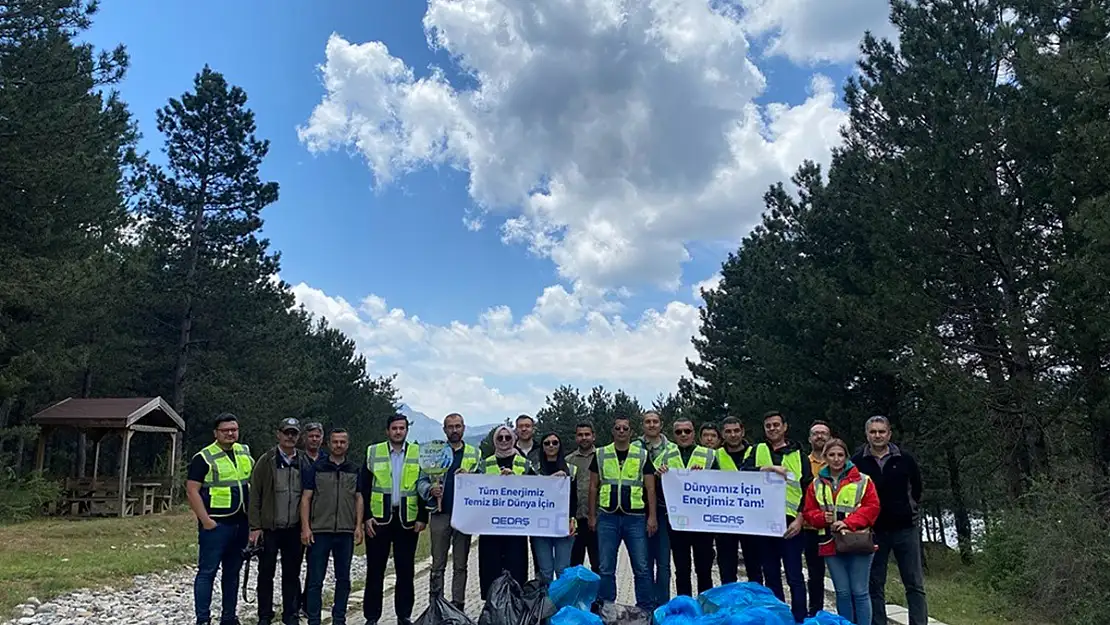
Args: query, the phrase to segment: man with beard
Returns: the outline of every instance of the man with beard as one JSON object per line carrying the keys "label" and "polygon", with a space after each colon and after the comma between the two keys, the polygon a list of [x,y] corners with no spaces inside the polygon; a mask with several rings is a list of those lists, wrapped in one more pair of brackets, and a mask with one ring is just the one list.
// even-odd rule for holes
{"label": "man with beard", "polygon": [[[823,609],[825,592],[824,584],[825,572],[825,564],[824,559],[819,553],[820,533],[803,522],[803,532],[805,543],[805,557],[807,573],[807,585],[809,613],[811,617]],[[821,469],[825,467],[824,454],[825,443],[831,438],[831,427],[826,421],[816,420],[811,424],[809,432],[809,442],[812,449],[807,458],[811,468],[811,475],[817,476]]]}
{"label": "man with beard", "polygon": [[[742,551],[747,580],[759,584],[763,583],[762,567],[758,553],[759,537],[754,535],[721,533],[716,536],[718,565],[722,585],[738,581],[739,555]],[[722,421],[723,446],[716,451],[716,466],[717,470],[734,471],[740,470],[751,453],[752,446],[745,438],[745,430],[741,420],[730,415]]]}
{"label": "man with beard", "polygon": [[434,486],[427,475],[421,475],[417,483],[417,489],[422,499],[427,502],[430,515],[429,525],[432,562],[429,579],[429,602],[444,594],[444,581],[448,551],[451,552],[453,568],[451,603],[461,610],[465,610],[465,601],[467,578],[467,566],[472,536],[456,531],[450,523],[453,506],[456,473],[473,473],[481,460],[479,449],[463,442],[465,427],[463,417],[457,413],[451,413],[443,420],[443,430],[454,455],[451,466],[440,482]]}
{"label": "man with beard", "polygon": [[581,422],[576,425],[575,437],[577,448],[566,456],[567,462],[577,467],[575,482],[577,490],[576,534],[572,549],[571,562],[572,566],[583,565],[588,554],[591,570],[595,573],[599,573],[597,534],[588,524],[588,510],[590,479],[589,467],[593,462],[596,454],[594,429],[591,423]]}

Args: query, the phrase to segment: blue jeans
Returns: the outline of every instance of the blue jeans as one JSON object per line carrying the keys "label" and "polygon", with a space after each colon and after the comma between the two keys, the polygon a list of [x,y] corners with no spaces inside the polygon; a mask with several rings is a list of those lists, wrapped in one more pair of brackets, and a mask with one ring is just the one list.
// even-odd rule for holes
{"label": "blue jeans", "polygon": [[623,541],[628,552],[633,571],[636,602],[637,607],[650,611],[654,606],[653,582],[648,565],[648,555],[646,529],[646,517],[642,515],[624,515],[599,512],[597,522],[600,579],[599,599],[612,602],[616,600],[616,587],[615,572],[620,544]]}
{"label": "blue jeans", "polygon": [[665,512],[661,510],[657,513],[658,523],[658,528],[655,534],[647,538],[648,569],[653,581],[653,609],[665,604],[670,600],[671,578],[671,549],[668,522]]}
{"label": "blue jeans", "polygon": [[240,520],[230,520],[217,522],[217,526],[211,530],[198,529],[198,567],[194,582],[194,602],[196,619],[199,624],[211,621],[211,605],[216,572],[222,567],[221,586],[222,594],[221,623],[236,623],[237,598],[240,584],[239,574],[243,563],[242,551],[247,544],[249,536],[249,526],[245,517]]}
{"label": "blue jeans", "polygon": [[791,593],[791,611],[796,623],[801,623],[807,618],[807,591],[803,571],[802,557],[805,545],[804,535],[800,533],[791,539],[765,537],[760,546],[760,555],[765,586],[772,591],[777,598],[784,601],[782,574],[784,570]]}
{"label": "blue jeans", "polygon": [[837,613],[855,625],[871,625],[872,617],[871,597],[869,591],[870,572],[873,554],[839,554],[825,558],[825,563],[835,587]]}
{"label": "blue jeans", "polygon": [[539,574],[539,579],[548,585],[557,577],[561,577],[562,572],[570,567],[571,553],[574,542],[573,535],[559,538],[549,537],[532,537],[532,547],[535,558],[535,565]]}
{"label": "blue jeans", "polygon": [[350,572],[354,549],[354,535],[350,533],[330,533],[321,532],[313,534],[314,541],[307,551],[308,567],[306,585],[308,625],[320,625],[321,621],[323,583],[326,575],[329,556],[333,559],[335,578],[334,597],[332,611],[333,625],[344,625],[346,621],[347,606],[351,588]]}

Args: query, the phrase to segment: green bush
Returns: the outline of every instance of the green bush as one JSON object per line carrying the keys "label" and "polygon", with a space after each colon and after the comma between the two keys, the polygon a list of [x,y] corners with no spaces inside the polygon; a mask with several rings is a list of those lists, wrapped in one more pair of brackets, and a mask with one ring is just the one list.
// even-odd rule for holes
{"label": "green bush", "polygon": [[1001,514],[984,539],[979,570],[990,587],[1048,621],[1065,625],[1103,625],[1110,621],[1110,525],[1089,485],[1098,482],[1080,474],[1073,473],[1063,477],[1039,481],[1017,505]]}
{"label": "green bush", "polygon": [[0,499],[0,523],[11,523],[25,521],[41,515],[48,505],[59,501],[61,494],[61,484],[36,474],[19,477],[9,470],[0,475],[0,490],[4,495]]}

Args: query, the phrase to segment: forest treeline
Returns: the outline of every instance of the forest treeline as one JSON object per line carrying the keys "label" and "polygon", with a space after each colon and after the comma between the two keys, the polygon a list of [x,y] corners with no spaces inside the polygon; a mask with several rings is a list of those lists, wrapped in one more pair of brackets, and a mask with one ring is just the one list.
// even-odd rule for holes
{"label": "forest treeline", "polygon": [[[744,417],[749,437],[761,437],[759,416],[769,409],[783,410],[801,442],[812,419],[826,420],[853,445],[864,443],[863,422],[876,413],[891,418],[896,439],[920,458],[927,482],[925,512],[944,516],[958,535],[960,553],[1017,606],[1057,624],[1103,624],[1110,601],[1110,345],[1110,4],[1096,0],[899,0],[891,3],[897,41],[865,37],[857,69],[842,93],[850,121],[827,169],[805,162],[790,181],[767,191],[762,221],[723,265],[719,288],[706,292],[695,361],[676,392],[655,402],[666,417],[684,413],[700,421],[719,421],[726,413]],[[561,389],[549,397],[549,413],[587,414],[575,389]]]}
{"label": "forest treeline", "polygon": [[[246,93],[207,66],[157,113],[156,133],[162,140],[161,154],[138,152],[139,127],[116,90],[130,62],[124,46],[101,52],[81,40],[98,7],[82,0],[0,0],[0,459],[0,487],[7,495],[0,517],[28,512],[50,489],[25,476],[32,462],[36,429],[27,425],[30,415],[64,397],[163,397],[183,416],[188,430],[182,447],[190,454],[211,439],[211,417],[227,410],[241,417],[245,441],[268,444],[278,418],[293,416],[347,427],[356,441],[375,438],[398,397],[392,378],[371,378],[352,340],[297,308],[288,285],[278,280],[280,257],[261,234],[264,210],[278,199],[279,185],[259,176],[269,143],[258,135]],[[74,432],[57,432],[51,439],[48,467],[53,475],[75,475],[90,446]],[[164,467],[169,453],[164,436],[138,435],[133,445],[132,471]],[[102,455],[101,474],[118,471],[118,437],[107,437]]]}

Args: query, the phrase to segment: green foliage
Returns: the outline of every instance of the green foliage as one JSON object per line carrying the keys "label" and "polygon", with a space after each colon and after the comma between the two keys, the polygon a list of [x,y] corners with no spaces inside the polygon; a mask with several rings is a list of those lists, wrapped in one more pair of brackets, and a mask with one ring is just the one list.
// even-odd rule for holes
{"label": "green foliage", "polygon": [[57,502],[61,494],[60,484],[56,481],[48,479],[38,474],[19,477],[8,467],[0,468],[0,492],[4,492],[4,497],[0,498],[0,523],[11,523],[25,521],[43,513],[48,505]]}
{"label": "green foliage", "polygon": [[612,441],[612,428],[617,417],[621,416],[630,419],[634,436],[641,433],[641,416],[644,410],[638,400],[619,389],[614,394],[599,386],[594,387],[587,397],[583,397],[578,389],[564,384],[546,398],[545,406],[537,412],[537,436],[552,431],[559,435],[566,449],[573,448],[575,437],[575,426],[580,422],[590,423],[594,428],[596,444],[601,447]]}
{"label": "green foliage", "polygon": [[1106,606],[1110,604],[1110,551],[1106,547],[1106,536],[1110,534],[1110,524],[1094,493],[1084,486],[1087,482],[1075,479],[1076,472],[1068,472],[1059,476],[1037,480],[1017,507],[1005,511],[984,541],[980,570],[985,582],[992,588],[1012,597],[1022,597],[1025,604],[1035,606],[1044,618],[1062,625],[1093,625],[1106,622]]}
{"label": "green foliage", "polygon": [[[112,89],[124,76],[129,60],[122,46],[102,54],[82,41],[97,5],[76,0],[0,0],[0,209],[6,218],[0,221],[0,459],[14,474],[25,475],[35,443],[25,426],[31,414],[64,397],[163,396],[183,415],[187,425],[182,460],[211,440],[210,418],[226,410],[240,416],[243,440],[259,449],[273,444],[277,420],[291,415],[349,429],[357,445],[380,439],[385,419],[399,399],[392,377],[371,378],[354,343],[340,331],[296,308],[289,286],[277,280],[280,259],[261,235],[262,211],[279,197],[277,183],[260,178],[269,143],[258,136],[246,93],[209,67],[200,70],[190,90],[157,111],[158,130],[165,137],[164,164],[156,165],[134,150],[137,131],[126,107]],[[74,469],[82,455],[75,435],[62,432],[52,435],[47,466],[60,472]],[[133,471],[147,471],[166,462],[165,438],[139,436],[132,450]],[[101,475],[117,470],[118,455],[114,440],[105,443],[101,460]],[[32,489],[26,501],[42,500]]]}

